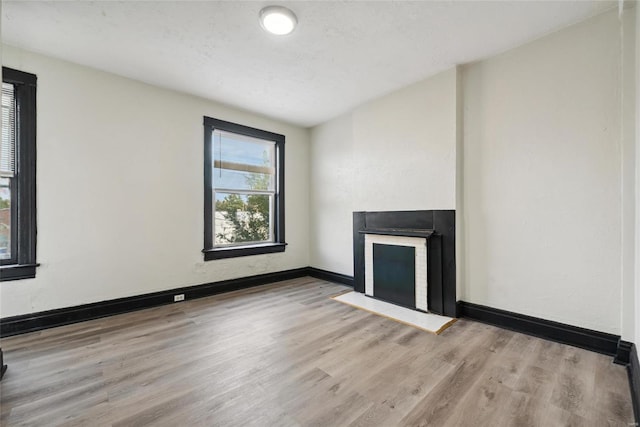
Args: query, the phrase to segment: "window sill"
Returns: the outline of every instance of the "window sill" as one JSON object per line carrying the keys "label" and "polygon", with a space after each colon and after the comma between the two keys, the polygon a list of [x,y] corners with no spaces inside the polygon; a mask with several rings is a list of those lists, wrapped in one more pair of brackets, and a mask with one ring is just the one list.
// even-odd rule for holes
{"label": "window sill", "polygon": [[0,282],[6,281],[36,278],[36,268],[40,264],[13,264],[11,265],[4,265],[0,266]]}
{"label": "window sill", "polygon": [[204,249],[203,251],[205,261],[220,259],[239,257],[272,253],[285,252],[286,243],[269,243],[267,244],[251,245],[243,246],[229,247],[210,249]]}

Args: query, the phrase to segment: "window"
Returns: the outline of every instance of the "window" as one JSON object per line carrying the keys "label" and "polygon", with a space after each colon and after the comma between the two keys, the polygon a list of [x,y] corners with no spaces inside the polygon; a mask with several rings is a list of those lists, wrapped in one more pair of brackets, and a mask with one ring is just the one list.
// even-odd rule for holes
{"label": "window", "polygon": [[35,277],[36,261],[36,213],[35,196],[36,152],[36,76],[31,74],[3,67],[3,79],[1,95],[2,125],[0,148],[0,281],[22,279]]}
{"label": "window", "polygon": [[284,136],[270,132],[216,119],[204,117],[205,165],[204,174],[205,186],[205,221],[204,252],[206,260],[279,252],[285,251],[284,230]]}

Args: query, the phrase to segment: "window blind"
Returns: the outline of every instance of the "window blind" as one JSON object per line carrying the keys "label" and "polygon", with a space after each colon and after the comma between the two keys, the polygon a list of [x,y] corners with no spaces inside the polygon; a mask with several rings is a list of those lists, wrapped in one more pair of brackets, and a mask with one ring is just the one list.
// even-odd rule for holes
{"label": "window blind", "polygon": [[275,142],[232,133],[216,129],[212,132],[213,152],[213,165],[214,169],[213,180],[214,188],[219,189],[249,191],[266,191],[275,192],[275,176],[276,172],[275,159]]}
{"label": "window blind", "polygon": [[0,146],[0,176],[5,177],[14,177],[15,173],[16,122],[16,105],[14,93],[14,85],[3,82],[1,91],[2,125],[1,139]]}

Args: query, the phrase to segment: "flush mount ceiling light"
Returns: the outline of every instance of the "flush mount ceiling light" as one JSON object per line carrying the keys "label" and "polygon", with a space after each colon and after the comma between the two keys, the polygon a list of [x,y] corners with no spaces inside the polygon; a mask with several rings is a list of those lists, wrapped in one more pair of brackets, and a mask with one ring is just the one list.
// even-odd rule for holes
{"label": "flush mount ceiling light", "polygon": [[297,23],[297,19],[294,13],[287,8],[280,6],[269,6],[264,8],[260,12],[260,22],[262,27],[267,31],[273,34],[280,35],[286,35],[290,33],[294,30]]}

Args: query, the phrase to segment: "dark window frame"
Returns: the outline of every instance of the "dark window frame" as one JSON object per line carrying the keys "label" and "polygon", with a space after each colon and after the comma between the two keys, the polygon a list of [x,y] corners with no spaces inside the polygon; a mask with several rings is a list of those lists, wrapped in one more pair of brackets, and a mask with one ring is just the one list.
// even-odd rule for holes
{"label": "dark window frame", "polygon": [[[204,247],[203,252],[205,261],[220,259],[255,255],[271,253],[284,252],[286,247],[285,238],[285,188],[284,184],[285,170],[285,155],[284,150],[285,136],[283,135],[205,116],[203,126],[204,124]],[[212,134],[215,129],[246,136],[275,142],[276,158],[277,163],[276,170],[276,176],[275,211],[273,215],[274,227],[273,234],[275,242],[241,245],[226,247],[215,247],[213,236],[212,178],[213,150]]]}
{"label": "dark window frame", "polygon": [[16,256],[0,265],[0,281],[5,281],[32,278],[36,277],[36,236],[37,232],[36,225],[36,97],[37,76],[33,74],[9,68],[2,67],[3,82],[13,84],[17,108],[16,113],[16,175],[14,179],[15,187],[12,191],[12,196],[16,194],[16,200],[12,199],[12,204],[16,204],[16,217],[12,217],[11,227],[17,229],[17,251]]}

